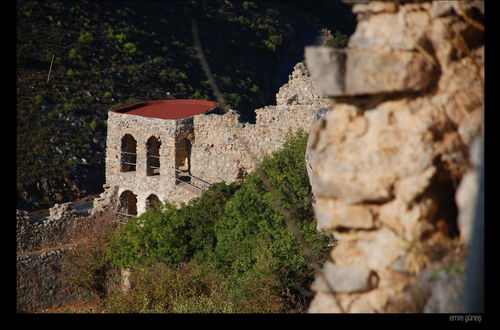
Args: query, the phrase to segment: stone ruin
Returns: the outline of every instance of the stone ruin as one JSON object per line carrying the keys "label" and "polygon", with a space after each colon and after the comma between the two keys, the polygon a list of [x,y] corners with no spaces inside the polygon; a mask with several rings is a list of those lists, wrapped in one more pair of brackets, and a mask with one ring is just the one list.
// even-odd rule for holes
{"label": "stone ruin", "polygon": [[109,111],[106,154],[106,182],[104,186],[105,191],[94,202],[93,213],[100,212],[109,207],[124,215],[137,215],[142,213],[155,201],[178,203],[187,202],[198,195],[212,183],[221,182],[232,182],[240,180],[256,166],[254,158],[260,159],[278,149],[285,141],[287,134],[302,130],[308,133],[312,122],[318,119],[328,104],[328,99],[320,96],[316,91],[303,62],[296,64],[287,84],[281,87],[276,97],[277,106],[268,106],[256,110],[256,123],[241,122],[240,117],[233,109],[222,115],[212,111],[178,119],[166,119],[133,115],[127,112]]}

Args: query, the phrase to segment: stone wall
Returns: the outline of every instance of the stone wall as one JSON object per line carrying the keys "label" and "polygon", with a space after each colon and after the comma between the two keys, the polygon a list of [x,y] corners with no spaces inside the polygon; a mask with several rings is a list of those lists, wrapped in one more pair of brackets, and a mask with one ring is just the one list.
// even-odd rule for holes
{"label": "stone wall", "polygon": [[[106,178],[105,191],[94,203],[96,210],[103,210],[107,204],[120,203],[119,199],[112,195],[121,196],[123,192],[130,191],[137,197],[137,210],[139,214],[145,211],[147,197],[154,193],[160,200],[177,203],[187,202],[201,192],[186,184],[176,184],[174,167],[185,158],[184,141],[191,143],[189,167],[190,174],[210,183],[237,181],[256,168],[253,156],[259,160],[276,150],[283,144],[288,133],[295,132],[300,129],[308,132],[320,109],[328,106],[328,99],[320,96],[316,91],[303,62],[295,66],[288,83],[281,87],[277,95],[277,105],[256,109],[256,124],[242,123],[238,114],[232,110],[224,114],[203,114],[180,120],[166,120],[130,115],[123,113],[109,112],[106,157]],[[137,165],[135,171],[120,172],[121,140],[126,134],[132,135],[137,142]],[[155,176],[146,176],[146,142],[152,135],[160,140],[160,174]],[[203,182],[192,178],[190,183],[201,188],[207,187]]]}
{"label": "stone wall", "polygon": [[[334,231],[338,242],[331,254],[332,260],[324,266],[325,278],[319,276],[313,284],[316,295],[309,308],[309,312],[461,312],[465,258],[472,218],[470,209],[477,191],[477,157],[472,162],[471,153],[476,155],[482,138],[484,69],[483,58],[484,46],[482,24],[484,9],[481,1],[396,2],[355,3],[352,11],[358,15],[358,25],[346,49],[319,47],[306,47],[306,64],[321,94],[330,98],[333,103],[325,117],[312,128],[307,151],[308,173],[316,201],[314,207],[319,229]],[[325,280],[334,288],[330,292]],[[474,143],[476,151],[470,151]]]}
{"label": "stone wall", "polygon": [[45,309],[70,303],[80,298],[82,291],[69,284],[64,280],[63,261],[66,254],[75,245],[70,242],[85,227],[87,217],[78,216],[70,203],[56,204],[50,210],[50,216],[44,221],[36,223],[29,222],[26,211],[16,211],[16,239],[17,243],[16,272],[17,311],[25,313],[39,312]]}
{"label": "stone wall", "polygon": [[16,286],[17,296],[16,300],[17,312],[26,313],[32,313],[74,302],[81,298],[82,291],[70,285],[64,281],[63,264],[65,253],[69,251],[71,247],[65,247],[40,253],[30,254],[26,254],[17,258]]}
{"label": "stone wall", "polygon": [[43,246],[47,246],[59,244],[63,241],[72,239],[84,223],[86,218],[81,216],[78,216],[71,203],[65,203],[63,204],[56,204],[51,208],[49,217],[44,221],[33,223],[28,220],[27,212],[18,210],[16,212],[16,230],[17,252],[19,254],[38,249]]}

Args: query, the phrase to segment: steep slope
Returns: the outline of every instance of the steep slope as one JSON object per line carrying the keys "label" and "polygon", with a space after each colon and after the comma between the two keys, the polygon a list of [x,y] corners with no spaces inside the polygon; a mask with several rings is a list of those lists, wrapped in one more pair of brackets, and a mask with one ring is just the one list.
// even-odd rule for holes
{"label": "steep slope", "polygon": [[[178,98],[215,99],[198,59],[193,42],[191,19],[196,18],[205,55],[230,108],[236,109],[245,121],[253,121],[255,117],[254,109],[273,103],[277,89],[275,77],[281,62],[299,49],[303,50],[304,41],[299,31],[291,26],[290,14],[298,13],[309,19],[322,12],[322,3],[306,6],[297,3],[218,1],[143,2],[139,1],[38,1],[18,0],[17,6],[17,207],[28,210],[43,208],[100,191],[104,178],[104,156],[106,129],[106,114],[109,109],[137,101]],[[314,22],[319,30],[323,21],[319,19]]]}

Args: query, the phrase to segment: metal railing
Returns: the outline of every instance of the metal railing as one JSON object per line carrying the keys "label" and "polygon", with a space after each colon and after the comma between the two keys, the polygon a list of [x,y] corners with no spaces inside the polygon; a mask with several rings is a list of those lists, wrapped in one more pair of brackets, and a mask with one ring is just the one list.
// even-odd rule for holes
{"label": "metal railing", "polygon": [[[113,213],[119,215],[129,217],[135,217],[138,215],[134,215],[126,213],[115,211],[113,211]],[[124,221],[116,221],[117,223],[121,224],[125,224],[128,222]]]}
{"label": "metal railing", "polygon": [[[159,171],[155,171],[155,170],[159,170],[160,168],[159,166],[149,165],[147,165],[148,169],[152,169],[152,176],[153,175],[155,175],[159,174]],[[154,155],[150,155],[148,154],[147,156],[149,161],[149,158],[159,159],[162,157]],[[150,175],[151,175],[151,174],[147,174]]]}
{"label": "metal railing", "polygon": [[130,217],[134,217],[138,215],[135,215],[131,214],[115,211],[113,212],[116,214]]}
{"label": "metal railing", "polygon": [[[123,156],[122,159],[120,163],[123,165],[130,165],[135,166],[138,164],[129,162],[123,160]],[[127,154],[136,156],[137,154],[135,153],[123,151],[121,151],[122,156],[123,154]]]}
{"label": "metal railing", "polygon": [[206,189],[212,185],[208,182],[202,179],[187,173],[186,171],[182,171],[174,167],[170,167],[175,171],[182,174],[182,176],[187,177],[194,179],[203,184],[207,186],[203,188],[202,188],[195,185],[189,182],[185,181],[182,180],[177,177],[174,177],[175,180],[188,185],[200,191],[202,191],[205,189]]}

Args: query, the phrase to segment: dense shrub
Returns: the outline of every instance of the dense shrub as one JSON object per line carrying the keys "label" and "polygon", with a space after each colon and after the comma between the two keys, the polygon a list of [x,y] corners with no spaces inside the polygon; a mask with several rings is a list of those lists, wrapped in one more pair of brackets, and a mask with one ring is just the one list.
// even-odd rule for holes
{"label": "dense shrub", "polygon": [[[293,218],[311,249],[315,252],[314,261],[320,263],[328,258],[329,244],[333,238],[329,235],[317,232],[311,206],[311,193],[304,160],[307,135],[301,132],[287,141],[281,150],[264,160],[261,165],[266,174],[266,180],[273,185],[273,191],[267,191],[264,182],[255,172],[249,175],[241,185],[217,183],[199,197],[180,207],[165,203],[159,203],[139,217],[130,219],[127,224],[118,229],[109,244],[108,255],[115,265],[122,267],[131,267],[135,272],[161,262],[164,267],[176,269],[185,263],[195,262],[219,277],[222,290],[231,302],[231,310],[239,312],[271,312],[304,311],[309,301],[299,292],[309,287],[313,279],[313,269],[307,259],[303,249],[286,223],[275,200],[280,201],[280,206],[292,211]],[[196,305],[192,301],[183,301],[181,310],[186,310]],[[198,297],[204,301],[210,298]]]}
{"label": "dense shrub", "polygon": [[337,48],[343,48],[347,46],[348,42],[348,36],[343,34],[339,31],[335,31],[335,34],[331,34],[327,35],[327,38],[325,44],[327,46]]}
{"label": "dense shrub", "polygon": [[115,264],[121,267],[136,267],[148,265],[157,262],[162,262],[172,266],[189,260],[193,258],[198,261],[205,261],[215,245],[215,236],[213,229],[215,222],[222,215],[226,203],[237,188],[236,184],[227,185],[222,182],[214,185],[201,196],[192,200],[188,204],[178,208],[174,204],[164,203],[156,203],[139,217],[132,218],[124,225],[118,229],[109,243],[109,256],[114,260]]}
{"label": "dense shrub", "polygon": [[280,202],[281,206],[292,212],[295,222],[300,229],[307,242],[315,252],[314,261],[319,262],[325,261],[329,250],[327,246],[333,237],[326,234],[317,232],[311,206],[311,192],[307,176],[304,159],[307,135],[300,133],[285,144],[282,149],[263,161],[261,166],[266,174],[266,179],[274,186],[274,191],[267,191],[261,178],[255,173],[250,174],[226,207],[224,215],[215,227],[217,243],[214,253],[214,264],[225,276],[229,290],[238,294],[246,294],[243,289],[249,286],[241,285],[242,277],[249,276],[257,277],[263,272],[262,268],[265,263],[267,271],[275,275],[279,282],[275,290],[286,302],[286,308],[298,308],[306,306],[297,306],[302,300],[298,288],[308,288],[312,280],[313,271],[302,248],[293,233],[287,225],[276,203],[276,199]]}
{"label": "dense shrub", "polygon": [[135,271],[131,276],[130,281],[131,287],[125,292],[121,290],[116,290],[104,301],[104,311],[114,313],[229,313],[234,311],[232,303],[228,300],[221,286],[221,281],[217,274],[194,263],[181,263],[176,267],[169,267],[162,263],[155,263]]}

